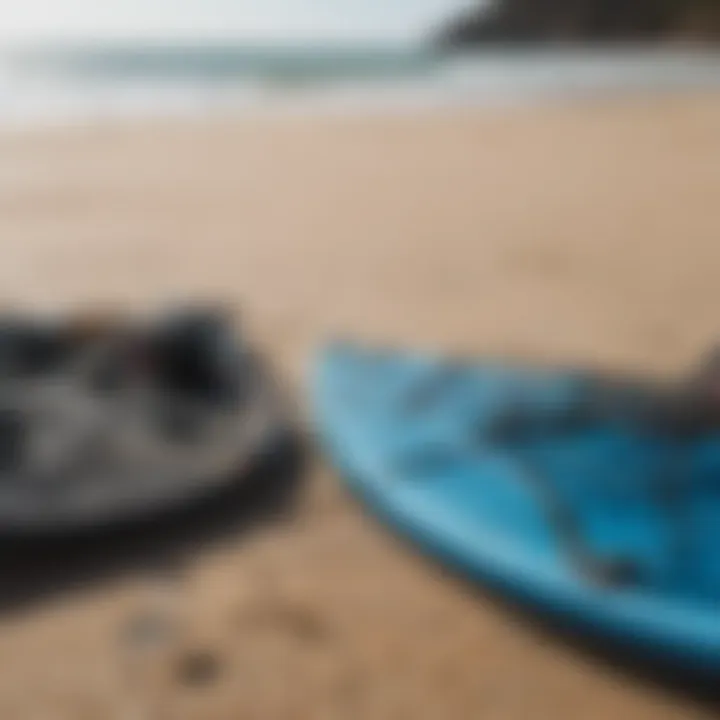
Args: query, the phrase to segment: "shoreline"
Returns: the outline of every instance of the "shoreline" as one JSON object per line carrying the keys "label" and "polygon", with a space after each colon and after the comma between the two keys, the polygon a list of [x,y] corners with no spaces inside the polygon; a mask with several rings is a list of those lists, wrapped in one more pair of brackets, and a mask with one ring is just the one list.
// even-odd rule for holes
{"label": "shoreline", "polygon": [[339,122],[360,120],[373,121],[397,121],[471,115],[496,115],[550,111],[611,107],[617,105],[630,106],[673,103],[678,100],[720,96],[720,90],[687,87],[683,88],[612,89],[602,90],[544,92],[529,96],[485,99],[443,100],[428,98],[416,99],[410,102],[394,101],[379,104],[376,97],[366,102],[341,103],[334,99],[324,102],[306,100],[294,102],[288,100],[242,107],[232,105],[221,108],[189,108],[185,111],[161,110],[123,115],[61,117],[49,119],[0,120],[0,137],[34,136],[127,131],[131,132],[164,127],[187,128],[266,123],[273,125],[291,124],[297,121]]}

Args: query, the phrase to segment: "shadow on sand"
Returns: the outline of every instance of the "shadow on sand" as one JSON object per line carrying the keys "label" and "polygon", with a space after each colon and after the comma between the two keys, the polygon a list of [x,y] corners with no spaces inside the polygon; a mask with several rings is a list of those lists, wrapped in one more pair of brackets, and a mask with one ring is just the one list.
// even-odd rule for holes
{"label": "shadow on sand", "polygon": [[544,615],[528,605],[509,598],[496,590],[471,586],[468,580],[461,580],[479,599],[491,603],[513,621],[522,625],[543,639],[544,643],[572,654],[587,665],[597,667],[599,671],[611,673],[624,681],[644,685],[650,689],[677,697],[714,717],[720,715],[720,678],[709,674],[701,674],[680,665],[665,662],[659,657],[653,657],[627,645],[620,646],[606,638],[581,632],[558,619]]}
{"label": "shadow on sand", "polygon": [[71,535],[20,537],[0,536],[0,614],[26,609],[36,602],[124,574],[149,573],[160,575],[175,573],[199,550],[246,533],[260,523],[282,517],[291,512],[295,504],[303,475],[304,457],[299,439],[287,437],[274,452],[259,459],[251,471],[225,489],[184,508],[129,524],[87,530]]}
{"label": "shadow on sand", "polygon": [[[544,614],[535,607],[512,597],[498,588],[474,582],[457,569],[433,561],[406,537],[392,534],[386,527],[380,526],[403,547],[406,552],[433,566],[435,571],[447,580],[460,585],[467,593],[483,603],[489,603],[510,621],[521,625],[528,631],[541,638],[544,644],[572,654],[580,661],[601,671],[608,672],[625,681],[642,685],[659,692],[676,696],[712,717],[720,717],[720,676],[707,674],[703,675],[676,664],[665,663],[661,657],[652,657],[647,653],[642,653],[628,645],[619,646],[606,638],[581,632],[556,617]],[[369,522],[378,525],[378,521],[369,510],[364,509]]]}

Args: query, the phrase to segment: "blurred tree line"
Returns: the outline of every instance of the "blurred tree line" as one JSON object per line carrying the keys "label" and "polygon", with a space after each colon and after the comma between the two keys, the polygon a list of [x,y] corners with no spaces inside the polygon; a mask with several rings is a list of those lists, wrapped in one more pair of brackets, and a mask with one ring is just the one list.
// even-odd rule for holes
{"label": "blurred tree line", "polygon": [[491,4],[482,3],[441,30],[438,41],[444,46],[462,46],[488,42],[594,41],[599,42],[685,39],[711,42],[720,40],[720,0],[497,0]]}

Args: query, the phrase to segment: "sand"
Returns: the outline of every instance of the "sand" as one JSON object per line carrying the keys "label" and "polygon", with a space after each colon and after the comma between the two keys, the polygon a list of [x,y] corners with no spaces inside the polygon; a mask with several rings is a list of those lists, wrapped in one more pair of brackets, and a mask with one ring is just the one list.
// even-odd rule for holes
{"label": "sand", "polygon": [[[61,308],[84,304],[138,307],[182,297],[220,298],[241,309],[249,332],[272,356],[287,381],[298,390],[313,347],[333,333],[352,335],[367,341],[432,348],[459,354],[485,353],[662,373],[682,372],[713,340],[720,325],[720,135],[720,96],[681,94],[521,109],[449,110],[413,114],[159,122],[7,134],[0,138],[0,299],[8,303]],[[53,584],[0,614],[0,716],[5,720],[323,718],[661,719],[700,716],[705,710],[688,700],[631,678],[523,623],[518,617],[443,575],[380,529],[337,489],[331,470],[315,459],[296,514],[271,526],[195,549],[174,572],[91,575],[58,593]],[[172,628],[143,651],[123,640],[129,621],[158,607],[172,616]]]}

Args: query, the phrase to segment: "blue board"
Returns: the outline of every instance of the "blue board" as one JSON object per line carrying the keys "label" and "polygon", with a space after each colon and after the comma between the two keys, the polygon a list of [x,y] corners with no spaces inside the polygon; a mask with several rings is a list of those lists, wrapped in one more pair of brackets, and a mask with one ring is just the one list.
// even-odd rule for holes
{"label": "blue board", "polygon": [[[430,356],[373,352],[339,344],[324,350],[313,367],[311,391],[318,433],[352,489],[391,526],[446,563],[570,625],[647,655],[694,671],[720,673],[720,436],[676,445],[630,429],[622,424],[598,423],[575,432],[541,432],[517,443],[500,443],[493,437],[493,426],[503,409],[517,402],[549,412],[572,406],[584,380],[575,373],[487,364],[458,366]],[[633,568],[634,577],[604,582],[584,571],[564,536],[543,489],[560,502],[582,538],[583,552],[592,558],[621,559]],[[680,479],[668,500],[668,477],[671,470]],[[536,471],[541,480],[527,478]]]}

